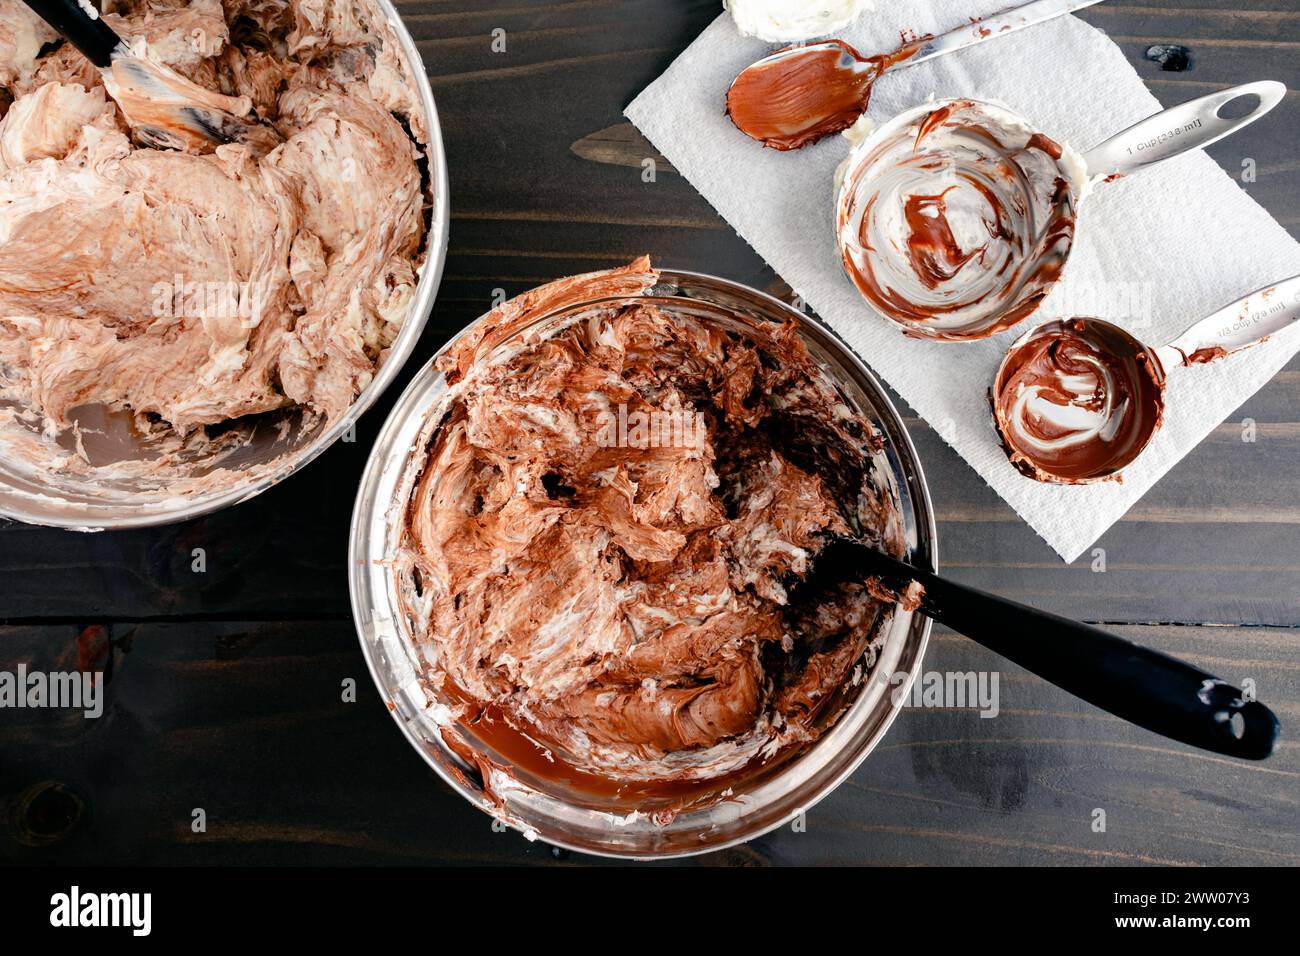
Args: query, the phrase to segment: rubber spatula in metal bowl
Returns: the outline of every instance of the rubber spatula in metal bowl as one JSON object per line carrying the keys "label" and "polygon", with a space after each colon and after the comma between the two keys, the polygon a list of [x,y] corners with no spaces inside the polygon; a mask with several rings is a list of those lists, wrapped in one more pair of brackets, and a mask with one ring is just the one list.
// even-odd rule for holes
{"label": "rubber spatula in metal bowl", "polygon": [[119,106],[140,143],[149,147],[209,152],[220,144],[238,142],[248,146],[260,156],[281,142],[277,132],[254,116],[251,102],[245,97],[231,97],[205,89],[164,65],[135,54],[100,16],[89,0],[26,0],[27,5],[99,68],[105,88]]}
{"label": "rubber spatula in metal bowl", "polygon": [[1080,698],[1127,721],[1170,738],[1227,756],[1258,760],[1269,757],[1280,729],[1273,711],[1222,680],[1174,658],[1139,646],[1103,630],[964,586],[898,560],[857,542],[836,538],[818,556],[807,579],[795,585],[801,596],[841,582],[873,577],[900,594],[915,580],[924,588],[919,609],[934,620],[962,634]]}

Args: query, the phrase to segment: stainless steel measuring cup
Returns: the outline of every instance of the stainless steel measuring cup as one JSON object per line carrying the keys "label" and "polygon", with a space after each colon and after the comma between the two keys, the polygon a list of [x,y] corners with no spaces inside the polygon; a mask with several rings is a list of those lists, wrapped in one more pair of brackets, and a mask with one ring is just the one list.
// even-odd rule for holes
{"label": "stainless steel measuring cup", "polygon": [[1147,447],[1163,421],[1166,374],[1174,369],[1205,364],[1256,344],[1300,320],[1300,275],[1256,291],[1199,321],[1167,344],[1151,348],[1117,325],[1095,318],[1074,318],[1044,323],[1020,338],[1009,350],[996,373],[990,395],[996,429],[1011,461],[1026,476],[1052,483],[1084,484],[1115,477]]}
{"label": "stainless steel measuring cup", "polygon": [[[1083,153],[1048,138],[1020,114],[1000,105],[967,98],[926,103],[898,115],[856,144],[838,175],[835,226],[842,266],[871,309],[912,336],[945,341],[962,341],[987,337],[1014,326],[1036,310],[1060,278],[1074,244],[1080,211],[1089,192],[1097,185],[1213,143],[1254,122],[1274,108],[1287,92],[1280,82],[1260,81],[1213,93],[1157,113]],[[1227,107],[1245,99],[1256,100],[1240,115],[1230,115]]]}

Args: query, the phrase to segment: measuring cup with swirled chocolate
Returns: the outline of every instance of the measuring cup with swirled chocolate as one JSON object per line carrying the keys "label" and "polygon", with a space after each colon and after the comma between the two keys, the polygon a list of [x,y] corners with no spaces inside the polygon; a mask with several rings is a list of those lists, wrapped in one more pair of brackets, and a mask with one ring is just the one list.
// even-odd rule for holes
{"label": "measuring cup with swirled chocolate", "polygon": [[1258,343],[1300,320],[1300,275],[1257,291],[1193,325],[1170,343],[1151,349],[1116,325],[1095,318],[1074,318],[1044,323],[1020,338],[1009,350],[994,379],[990,397],[995,425],[1009,459],[1026,476],[1049,483],[1082,484],[1115,478],[1146,448],[1164,419],[1166,371],[1202,365]]}
{"label": "measuring cup with swirled chocolate", "polygon": [[[1280,82],[1260,81],[1213,93],[1155,114],[1082,154],[1051,139],[1007,107],[971,99],[938,100],[906,111],[857,142],[837,176],[836,231],[841,261],[848,276],[873,310],[912,336],[945,341],[981,339],[1010,328],[1034,312],[1059,280],[1074,243],[1080,209],[1091,187],[1213,143],[1259,119],[1279,103],[1287,90]],[[1244,98],[1257,101],[1241,116],[1225,116],[1229,104]]]}

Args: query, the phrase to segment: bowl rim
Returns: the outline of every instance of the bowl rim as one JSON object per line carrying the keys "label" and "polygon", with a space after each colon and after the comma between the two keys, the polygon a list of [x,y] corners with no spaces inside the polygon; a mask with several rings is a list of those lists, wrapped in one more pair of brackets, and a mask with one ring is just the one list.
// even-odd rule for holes
{"label": "bowl rim", "polygon": [[[362,608],[369,583],[363,583],[371,557],[368,498],[388,462],[378,454],[402,427],[435,374],[435,361],[495,311],[491,309],[454,334],[416,374],[396,402],[375,441],[360,480],[349,529],[348,582],[353,621],[367,669],[389,714],[413,749],[451,790],[490,816],[499,817],[499,808],[480,791],[473,790],[434,757],[433,747],[451,753],[444,741],[432,742],[420,736],[390,700],[389,685],[379,672],[374,642],[367,640],[368,622],[362,619]],[[660,281],[640,295],[653,296],[661,286],[683,280],[714,284],[756,299],[780,313],[795,317],[804,332],[810,331],[858,374],[880,404],[872,410],[892,424],[896,435],[889,436],[914,471],[908,483],[919,543],[932,571],[938,572],[938,541],[936,521],[928,483],[907,425],[877,376],[833,330],[819,318],[799,310],[769,294],[739,282],[700,272],[676,269],[656,269]],[[840,771],[822,782],[817,791],[797,808],[767,824],[702,847],[651,853],[630,852],[572,842],[563,834],[524,829],[523,836],[577,853],[609,859],[644,861],[679,859],[722,851],[749,842],[781,828],[831,794],[858,769],[885,736],[904,707],[891,701],[887,712]],[[934,621],[921,614],[914,659],[905,682],[896,689],[903,701],[921,671]],[[522,829],[508,819],[506,824]]]}
{"label": "bowl rim", "polygon": [[[330,427],[299,449],[286,453],[284,463],[255,481],[191,501],[183,497],[161,498],[157,502],[66,503],[67,514],[34,514],[20,505],[26,500],[44,494],[15,496],[12,501],[0,494],[0,517],[30,525],[88,532],[162,526],[201,517],[251,499],[306,467],[347,433],[388,388],[410,358],[432,314],[444,270],[450,235],[449,173],[439,115],[424,62],[412,37],[391,0],[372,0],[380,7],[402,50],[419,93],[419,104],[425,113],[427,142],[424,152],[429,161],[430,224],[426,234],[425,260],[419,269],[419,281],[406,320],[374,376],[349,407]],[[182,507],[171,507],[177,501],[186,502]]]}

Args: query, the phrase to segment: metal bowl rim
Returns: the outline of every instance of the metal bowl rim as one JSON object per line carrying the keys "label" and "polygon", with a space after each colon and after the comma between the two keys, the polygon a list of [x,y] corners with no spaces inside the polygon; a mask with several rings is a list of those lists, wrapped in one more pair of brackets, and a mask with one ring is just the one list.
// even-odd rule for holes
{"label": "metal bowl rim", "polygon": [[[824,344],[861,377],[860,383],[881,404],[873,410],[894,426],[899,450],[914,469],[914,480],[910,483],[920,545],[928,556],[930,570],[938,572],[938,534],[929,485],[907,426],[874,371],[820,319],[798,310],[771,295],[736,281],[695,271],[659,269],[659,285],[680,279],[695,280],[752,296],[816,332]],[[348,577],[353,620],[367,669],[381,697],[387,698],[387,684],[380,676],[371,643],[366,640],[361,611],[364,588],[360,571],[370,560],[361,547],[369,544],[365,503],[368,491],[386,464],[377,454],[411,410],[404,407],[431,384],[436,361],[491,314],[491,310],[465,326],[437,351],[408,384],[379,432],[360,481],[349,530]],[[564,834],[536,834],[544,843],[577,853],[610,859],[648,862],[692,857],[721,851],[755,840],[792,822],[800,810],[773,822],[708,846],[664,853],[630,853],[569,841]],[[495,806],[480,793],[469,789],[428,752],[431,742],[417,735],[400,713],[388,706],[389,714],[413,749],[447,786],[478,809],[494,817]],[[836,790],[863,763],[889,731],[903,707],[892,703],[879,726],[850,761],[800,808],[805,812]],[[922,616],[915,661],[906,683],[899,688],[905,695],[920,672],[934,622]],[[636,298],[616,295],[606,299]],[[654,296],[653,288],[642,295]],[[448,750],[442,742],[433,745]]]}
{"label": "metal bowl rim", "polygon": [[[376,0],[397,37],[419,90],[421,107],[425,110],[428,141],[425,152],[429,159],[429,186],[432,196],[430,227],[426,235],[425,259],[409,314],[386,358],[371,381],[336,423],[300,448],[286,453],[284,464],[254,482],[226,490],[173,509],[166,499],[157,504],[103,503],[70,505],[67,516],[36,515],[0,502],[0,517],[31,525],[81,531],[123,530],[161,526],[203,516],[255,497],[307,466],[342,437],[388,388],[409,359],[430,318],[442,278],[449,241],[450,215],[449,174],[440,122],[431,84],[417,47],[391,0]],[[125,514],[113,516],[112,512],[127,510]]]}

